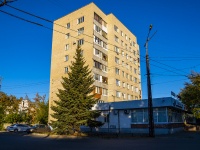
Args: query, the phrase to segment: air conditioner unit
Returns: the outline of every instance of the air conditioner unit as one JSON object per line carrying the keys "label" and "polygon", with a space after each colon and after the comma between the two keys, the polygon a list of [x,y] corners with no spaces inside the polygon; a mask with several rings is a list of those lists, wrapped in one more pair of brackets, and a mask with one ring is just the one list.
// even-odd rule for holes
{"label": "air conditioner unit", "polygon": [[130,110],[124,110],[124,114],[129,114],[130,112]]}

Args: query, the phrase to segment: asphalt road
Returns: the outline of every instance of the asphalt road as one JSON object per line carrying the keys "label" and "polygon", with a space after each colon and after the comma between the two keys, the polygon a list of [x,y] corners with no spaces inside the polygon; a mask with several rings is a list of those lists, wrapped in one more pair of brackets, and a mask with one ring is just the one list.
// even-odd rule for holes
{"label": "asphalt road", "polygon": [[85,150],[138,150],[200,150],[200,132],[184,132],[178,133],[174,135],[162,136],[156,136],[155,138],[143,137],[114,137],[110,138],[106,137],[95,137],[73,138],[61,138],[56,136],[52,136],[40,135],[41,136],[22,133],[16,133],[0,132],[0,150],[74,150],[78,149]]}

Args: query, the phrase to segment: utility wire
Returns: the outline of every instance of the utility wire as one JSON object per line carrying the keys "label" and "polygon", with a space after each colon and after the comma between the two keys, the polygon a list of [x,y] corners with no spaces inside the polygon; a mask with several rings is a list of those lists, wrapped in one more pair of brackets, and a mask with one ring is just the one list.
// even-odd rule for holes
{"label": "utility wire", "polygon": [[[31,21],[17,16],[6,12],[1,10],[0,11],[2,12],[13,17],[15,17],[24,21],[40,26],[56,32],[66,35],[66,34],[60,31],[56,30],[53,29],[45,26],[36,22]],[[14,7],[7,4],[5,5],[8,6],[12,8],[22,12],[30,15],[43,20],[57,25],[62,27],[66,28],[66,27],[59,24],[55,23],[54,22],[44,18],[38,16],[27,12]],[[175,68],[165,64],[161,63],[157,61],[153,60],[154,61],[158,63],[162,64],[175,69]],[[178,74],[179,73],[163,68],[161,69],[164,69],[171,72]],[[85,41],[86,42],[91,44],[95,44],[93,42]],[[106,44],[110,45],[117,46],[109,43],[108,43]],[[88,36],[92,38],[94,37],[84,34],[82,34]],[[123,50],[127,50],[128,49],[124,49],[120,47],[119,48]],[[78,39],[79,39],[79,38],[71,36],[72,37]],[[108,49],[109,50],[115,52],[114,50]],[[74,30],[72,30],[76,32],[78,31]],[[153,65],[157,67],[159,66]],[[182,75],[180,76],[184,76],[186,75]],[[143,57],[145,58],[144,55]],[[160,68],[162,67],[158,67]],[[176,70],[178,70],[177,68]]]}
{"label": "utility wire", "polygon": [[[7,6],[14,9],[29,15],[37,18],[48,22],[53,24],[57,25],[66,29],[66,26],[61,25],[52,21],[48,19],[46,19],[37,15],[35,15],[26,11],[19,9],[15,7],[11,6],[7,4],[5,5]],[[81,33],[84,35],[93,39],[95,37],[85,34],[86,33]],[[70,30],[75,32],[79,32],[77,30],[69,29]],[[106,44],[109,45],[116,46],[116,45],[109,43]],[[123,48],[121,48],[123,47],[117,47],[123,50],[128,50]],[[55,29],[50,29],[53,30]],[[139,53],[138,55],[140,56]]]}

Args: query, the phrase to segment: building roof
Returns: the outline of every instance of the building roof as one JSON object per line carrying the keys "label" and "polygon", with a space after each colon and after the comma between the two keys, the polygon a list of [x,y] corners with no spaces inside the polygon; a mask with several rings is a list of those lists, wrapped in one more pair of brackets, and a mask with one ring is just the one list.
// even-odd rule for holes
{"label": "building roof", "polygon": [[[133,100],[117,102],[103,103],[99,103],[94,105],[93,110],[101,110],[118,109],[135,109],[144,108],[148,108],[148,99],[143,99],[141,100]],[[171,97],[165,97],[161,98],[153,98],[152,103],[153,107],[173,107],[178,109],[185,110],[185,105],[180,101]]]}

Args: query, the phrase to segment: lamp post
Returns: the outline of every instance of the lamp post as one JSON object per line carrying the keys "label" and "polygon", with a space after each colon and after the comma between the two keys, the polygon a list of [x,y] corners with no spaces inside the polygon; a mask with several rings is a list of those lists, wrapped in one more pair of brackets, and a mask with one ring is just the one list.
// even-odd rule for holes
{"label": "lamp post", "polygon": [[145,45],[144,45],[146,49],[146,66],[147,78],[147,82],[148,98],[148,110],[149,126],[149,137],[155,137],[154,130],[154,123],[153,114],[152,99],[151,83],[150,76],[150,69],[149,62],[148,47],[148,43],[153,36],[150,39],[149,35],[152,28],[152,24],[151,26],[150,24],[149,29]]}

